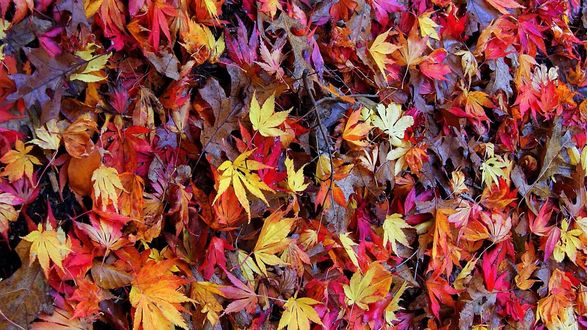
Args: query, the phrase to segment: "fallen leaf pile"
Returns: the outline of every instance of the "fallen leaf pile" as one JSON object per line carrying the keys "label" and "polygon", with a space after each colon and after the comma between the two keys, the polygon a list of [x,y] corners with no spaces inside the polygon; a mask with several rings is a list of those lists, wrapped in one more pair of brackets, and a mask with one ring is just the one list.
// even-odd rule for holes
{"label": "fallen leaf pile", "polygon": [[477,329],[579,329],[587,327],[587,13],[578,0],[138,0],[4,0],[0,2],[0,249],[0,328],[5,329]]}

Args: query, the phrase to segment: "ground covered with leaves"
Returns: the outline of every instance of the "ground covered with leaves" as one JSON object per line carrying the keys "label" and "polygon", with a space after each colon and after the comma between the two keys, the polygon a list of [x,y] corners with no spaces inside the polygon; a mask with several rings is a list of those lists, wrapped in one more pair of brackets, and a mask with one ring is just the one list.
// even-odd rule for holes
{"label": "ground covered with leaves", "polygon": [[0,329],[292,329],[531,329],[578,329],[587,326],[587,225],[585,176],[587,172],[587,86],[586,17],[578,0],[130,0],[0,0],[0,234]]}

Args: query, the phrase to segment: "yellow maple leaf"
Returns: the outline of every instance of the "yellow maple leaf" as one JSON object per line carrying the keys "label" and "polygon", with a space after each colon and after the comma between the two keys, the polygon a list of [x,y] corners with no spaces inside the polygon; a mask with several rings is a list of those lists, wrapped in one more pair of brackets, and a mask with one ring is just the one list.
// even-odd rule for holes
{"label": "yellow maple leaf", "polygon": [[185,284],[186,281],[172,274],[170,268],[175,265],[173,260],[169,260],[157,262],[153,260],[148,260],[145,264],[135,275],[132,281],[132,286],[129,297],[132,306],[135,308],[133,330],[138,330],[141,325],[143,330],[172,329],[174,325],[187,330],[188,328],[180,312],[183,310],[181,303],[193,301],[177,290],[181,285]]}
{"label": "yellow maple leaf", "polygon": [[30,262],[31,264],[37,259],[47,278],[48,275],[50,261],[63,270],[62,261],[69,252],[70,250],[67,243],[65,234],[61,228],[58,228],[56,232],[48,222],[44,231],[42,224],[38,224],[37,230],[33,231],[23,238],[23,239],[32,243],[30,249]]}
{"label": "yellow maple leaf", "polygon": [[349,236],[350,233],[346,232],[348,233],[341,233],[339,236],[342,245],[354,265],[358,268],[360,268],[357,255],[353,248],[353,246],[359,245],[353,241]]}
{"label": "yellow maple leaf", "polygon": [[33,147],[31,146],[25,147],[24,143],[20,140],[17,140],[15,144],[15,150],[10,150],[0,158],[0,162],[7,164],[1,174],[4,176],[8,176],[9,181],[13,182],[20,179],[25,175],[30,179],[32,179],[33,171],[33,165],[41,165],[41,162],[34,156],[28,154]]}
{"label": "yellow maple leaf", "polygon": [[567,220],[563,219],[561,223],[560,238],[555,247],[553,254],[554,259],[558,262],[562,262],[566,254],[566,256],[574,263],[576,263],[577,253],[577,249],[583,249],[583,244],[580,237],[583,233],[581,228],[569,230],[569,224]]}
{"label": "yellow maple leaf", "polygon": [[75,56],[76,55],[87,62],[84,68],[80,72],[74,73],[70,75],[70,80],[77,80],[89,83],[92,82],[96,82],[104,80],[106,77],[101,71],[105,66],[109,59],[111,54],[94,55],[94,53],[99,47],[95,44],[91,43],[83,50],[79,50],[75,52]]}
{"label": "yellow maple leaf", "polygon": [[371,45],[368,50],[375,63],[381,74],[385,76],[385,66],[393,61],[387,57],[399,48],[398,46],[386,41],[389,35],[389,30],[377,36]]}
{"label": "yellow maple leaf", "polygon": [[282,252],[289,245],[290,241],[287,237],[295,221],[293,218],[282,218],[284,214],[282,211],[276,211],[266,218],[253,251],[259,270],[267,277],[266,265],[272,265],[272,266],[284,264],[283,260],[275,254]]}
{"label": "yellow maple leaf", "polygon": [[247,213],[249,220],[251,218],[249,202],[246,191],[248,191],[260,199],[268,205],[267,201],[261,190],[272,192],[274,191],[262,181],[257,174],[250,172],[256,170],[270,168],[270,166],[265,165],[257,161],[247,159],[254,150],[250,150],[241,154],[232,162],[227,160],[218,167],[218,171],[222,172],[219,181],[219,186],[216,198],[214,199],[213,203],[232,185],[236,196],[239,202],[243,207]]}
{"label": "yellow maple leaf", "polygon": [[45,125],[35,129],[35,131],[37,138],[31,140],[30,142],[38,146],[43,149],[50,150],[55,150],[59,149],[60,144],[61,140],[61,130],[58,128],[56,119],[51,119],[53,120],[48,121]]}
{"label": "yellow maple leaf", "polygon": [[91,178],[96,201],[100,198],[102,210],[105,210],[110,201],[113,205],[117,211],[118,209],[118,192],[125,189],[124,188],[121,182],[116,169],[102,165],[94,171]]}
{"label": "yellow maple leaf", "polygon": [[287,174],[287,184],[289,189],[293,192],[301,192],[305,190],[310,183],[304,183],[304,177],[303,170],[306,165],[304,165],[296,171],[294,167],[293,160],[289,157],[285,159],[285,163]]}
{"label": "yellow maple leaf", "polygon": [[321,303],[313,299],[305,297],[300,298],[290,297],[284,305],[285,310],[283,313],[278,325],[278,330],[285,328],[287,326],[287,330],[310,330],[310,321],[323,326],[318,314],[312,306]]}
{"label": "yellow maple leaf", "polygon": [[9,228],[9,222],[15,222],[18,218],[19,212],[14,207],[16,203],[17,198],[11,194],[7,193],[0,193],[0,233],[5,233]]}
{"label": "yellow maple leaf", "polygon": [[404,281],[398,290],[394,294],[392,299],[388,305],[385,309],[385,318],[387,323],[391,325],[392,322],[397,320],[395,313],[402,309],[399,305],[399,304],[401,297],[407,288],[407,283],[408,282]]}
{"label": "yellow maple leaf", "polygon": [[397,246],[397,242],[398,242],[405,246],[409,246],[406,236],[402,229],[409,228],[413,228],[406,223],[401,214],[395,213],[390,215],[387,215],[383,225],[384,234],[383,239],[383,245],[386,246],[388,241],[391,243],[392,249],[396,255],[398,255]]}
{"label": "yellow maple leaf", "polygon": [[273,94],[260,106],[255,93],[251,100],[249,115],[250,120],[254,129],[259,132],[262,136],[269,137],[275,137],[283,135],[285,133],[276,127],[282,124],[289,114],[289,110],[287,111],[275,112],[275,95]]}
{"label": "yellow maple leaf", "polygon": [[205,282],[193,282],[191,288],[191,297],[201,308],[200,312],[205,315],[211,325],[215,325],[219,319],[219,313],[223,312],[223,307],[218,301],[215,295],[225,296],[220,289],[224,286],[216,284],[203,281]]}
{"label": "yellow maple leaf", "polygon": [[430,17],[433,12],[428,12],[418,17],[418,23],[420,28],[420,32],[422,37],[429,37],[433,39],[439,40],[440,39],[436,29],[440,26],[430,18]]}
{"label": "yellow maple leaf", "polygon": [[503,157],[499,155],[497,155],[484,161],[481,166],[482,174],[482,181],[485,185],[489,186],[493,184],[499,185],[499,177],[504,178],[508,183],[511,169],[513,164],[507,157]]}
{"label": "yellow maple leaf", "polygon": [[392,275],[379,263],[373,262],[363,277],[359,271],[354,273],[350,281],[349,285],[344,285],[343,288],[345,294],[347,306],[355,305],[364,310],[369,310],[369,304],[376,302],[384,298],[389,291],[392,281]]}

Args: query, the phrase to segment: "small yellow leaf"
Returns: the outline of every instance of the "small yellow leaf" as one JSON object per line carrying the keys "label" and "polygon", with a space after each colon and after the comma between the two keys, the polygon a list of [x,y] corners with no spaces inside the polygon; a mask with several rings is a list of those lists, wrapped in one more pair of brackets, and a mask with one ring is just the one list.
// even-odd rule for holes
{"label": "small yellow leaf", "polygon": [[348,236],[350,234],[348,233],[343,233],[339,235],[340,240],[344,248],[352,262],[357,268],[360,268],[357,255],[353,248],[353,246],[354,246],[358,245]]}
{"label": "small yellow leaf", "polygon": [[96,201],[101,197],[101,207],[104,211],[109,203],[111,201],[116,210],[118,210],[118,192],[124,190],[116,169],[102,165],[94,171],[91,178]]}
{"label": "small yellow leaf", "polygon": [[482,174],[482,181],[485,185],[489,186],[493,184],[499,185],[499,177],[503,178],[507,181],[509,181],[510,170],[513,164],[507,157],[503,157],[499,155],[497,155],[484,161],[481,166]]}
{"label": "small yellow leaf", "polygon": [[393,61],[387,57],[391,54],[400,47],[398,46],[386,41],[389,35],[389,31],[387,31],[377,36],[371,45],[368,50],[376,65],[380,71],[385,77],[385,66]]}
{"label": "small yellow leaf", "polygon": [[30,181],[32,178],[34,165],[41,165],[41,162],[34,156],[28,154],[33,147],[31,146],[25,147],[24,143],[20,140],[17,140],[15,144],[15,150],[10,150],[0,158],[0,162],[7,164],[6,166],[0,175],[4,176],[8,176],[9,181],[12,182],[21,179],[25,174]]}
{"label": "small yellow leaf", "polygon": [[381,264],[376,262],[371,264],[364,276],[359,272],[354,273],[350,281],[349,285],[344,285],[343,288],[345,293],[347,305],[355,305],[364,310],[369,310],[369,304],[382,300],[389,291],[392,281],[392,276]]}
{"label": "small yellow leaf", "polygon": [[35,131],[37,138],[30,141],[32,143],[44,149],[49,150],[55,150],[59,149],[60,144],[61,140],[61,130],[58,128],[56,119],[51,119],[53,120],[48,121],[45,125],[35,129]]}
{"label": "small yellow leaf", "polygon": [[290,111],[275,112],[275,94],[272,95],[260,106],[255,94],[253,94],[250,107],[249,116],[251,122],[254,129],[259,132],[262,136],[269,137],[276,137],[285,134],[284,132],[277,128],[280,125],[285,121]]}
{"label": "small yellow leaf", "polygon": [[409,246],[409,243],[402,229],[413,228],[406,223],[401,214],[395,213],[387,216],[383,224],[384,235],[383,240],[383,245],[386,246],[388,241],[392,244],[392,249],[396,255],[398,255],[397,246],[397,242],[398,242],[405,246]]}
{"label": "small yellow leaf", "polygon": [[288,188],[293,192],[301,192],[305,190],[310,183],[304,183],[304,177],[303,170],[306,165],[302,166],[301,168],[296,171],[294,167],[293,160],[289,157],[285,159],[285,163],[287,174],[287,180]]}
{"label": "small yellow leaf", "polygon": [[287,330],[310,330],[310,321],[323,326],[318,314],[312,306],[321,303],[313,299],[305,297],[302,298],[290,297],[284,305],[285,310],[283,313],[278,325],[278,330],[285,328],[287,326]]}
{"label": "small yellow leaf", "polygon": [[39,223],[37,230],[33,231],[23,238],[23,239],[32,243],[30,249],[30,262],[31,264],[38,258],[39,263],[44,272],[46,277],[48,277],[50,260],[54,262],[53,263],[63,270],[62,261],[67,255],[70,250],[66,242],[65,234],[61,228],[58,228],[55,232],[49,223],[47,223],[46,230],[43,230],[43,226]]}
{"label": "small yellow leaf", "polygon": [[282,252],[289,245],[290,241],[287,237],[296,219],[288,218],[282,218],[284,212],[280,211],[276,211],[267,218],[264,223],[253,251],[258,267],[263,274],[267,276],[266,265],[279,265],[285,263],[275,254]]}
{"label": "small yellow leaf", "polygon": [[407,283],[405,280],[400,287],[395,293],[393,297],[393,298],[385,309],[385,318],[387,322],[390,326],[392,322],[397,320],[395,313],[402,309],[399,305],[399,304],[401,297],[407,288]]}
{"label": "small yellow leaf", "polygon": [[70,80],[77,80],[89,83],[92,82],[97,82],[105,79],[106,77],[100,72],[104,68],[111,54],[94,55],[93,53],[94,47],[90,46],[90,50],[76,52],[76,55],[88,62],[87,63],[84,68],[81,72],[75,73],[70,76]]}
{"label": "small yellow leaf", "polygon": [[418,17],[418,21],[420,29],[421,36],[424,37],[429,37],[433,39],[439,40],[440,39],[436,29],[440,26],[430,18],[432,12],[428,12]]}
{"label": "small yellow leaf", "polygon": [[263,164],[257,161],[246,159],[251,155],[254,150],[250,150],[241,154],[232,162],[227,160],[217,168],[221,173],[219,180],[219,185],[216,197],[213,202],[213,205],[219,197],[232,185],[236,196],[239,202],[243,207],[247,213],[249,221],[251,217],[249,202],[246,191],[248,191],[260,199],[268,205],[267,201],[261,190],[275,192],[262,181],[257,174],[250,172],[252,171],[271,167]]}

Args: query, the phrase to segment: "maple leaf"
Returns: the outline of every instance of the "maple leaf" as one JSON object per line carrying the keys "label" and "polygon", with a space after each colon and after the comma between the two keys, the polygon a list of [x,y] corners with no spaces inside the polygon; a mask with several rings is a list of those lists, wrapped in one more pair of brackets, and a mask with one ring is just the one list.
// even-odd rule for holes
{"label": "maple leaf", "polygon": [[356,110],[351,113],[345,125],[344,131],[342,136],[344,140],[350,143],[355,146],[362,147],[366,147],[368,144],[368,142],[364,140],[366,136],[371,130],[371,126],[366,122],[359,122],[361,115],[361,110]]}
{"label": "maple leaf", "polygon": [[[391,147],[387,155],[387,159],[391,160],[402,158],[407,152],[411,146],[410,142],[402,141],[406,130],[414,124],[414,118],[408,115],[404,116],[400,104],[392,103],[386,107],[382,104],[377,104],[377,114],[373,120],[373,125],[381,130],[388,135]],[[395,167],[400,166],[401,162],[397,162]],[[396,167],[396,175],[399,172]]]}
{"label": "maple leaf", "polygon": [[459,99],[463,103],[465,104],[465,112],[471,116],[475,116],[479,118],[479,120],[484,120],[487,118],[483,107],[493,107],[494,105],[487,94],[481,91],[470,91],[464,90]]}
{"label": "maple leaf", "polygon": [[530,278],[534,272],[538,267],[534,253],[534,249],[532,245],[529,249],[527,243],[526,248],[526,252],[522,255],[521,260],[522,262],[516,265],[516,269],[518,274],[515,277],[515,282],[517,287],[521,290],[527,290],[531,288],[538,280],[531,280]]}
{"label": "maple leaf", "polygon": [[[258,298],[256,293],[253,288],[248,286],[243,283],[228,271],[224,270],[229,280],[234,286],[225,286],[220,288],[220,290],[226,298],[234,300],[225,308],[224,313],[230,313],[239,312],[243,310],[249,311],[253,311],[258,303]],[[250,257],[249,260],[253,260]]]}
{"label": "maple leaf", "polygon": [[278,325],[278,330],[285,328],[287,326],[287,330],[310,330],[310,321],[319,325],[323,325],[318,314],[312,306],[321,303],[313,299],[305,297],[300,298],[294,297],[290,297],[284,305],[285,310],[282,315]]}
{"label": "maple leaf", "polygon": [[97,129],[97,125],[95,121],[87,115],[81,115],[73,123],[63,130],[62,137],[67,152],[74,158],[81,158],[90,155],[94,149],[94,144],[91,137]]}
{"label": "maple leaf", "polygon": [[560,239],[555,247],[553,256],[556,261],[561,263],[565,256],[565,255],[574,263],[576,263],[578,249],[583,249],[584,246],[582,242],[579,237],[584,233],[581,229],[575,229],[569,230],[569,224],[565,218],[561,223],[560,235]]}
{"label": "maple leaf", "polygon": [[377,36],[371,45],[368,50],[372,57],[377,67],[380,71],[383,76],[385,76],[385,69],[386,65],[393,62],[387,57],[399,48],[398,46],[386,41],[389,35],[389,31],[387,31]]}
{"label": "maple leaf", "polygon": [[82,81],[88,83],[101,81],[106,78],[101,71],[105,66],[109,59],[112,54],[93,55],[93,53],[96,47],[92,44],[86,50],[78,51],[74,54],[88,62],[87,63],[84,68],[80,71],[71,75],[70,76],[70,80],[77,80]]}
{"label": "maple leaf", "polygon": [[180,312],[183,310],[180,303],[193,301],[177,290],[182,285],[186,283],[186,281],[177,276],[173,275],[170,270],[175,264],[174,260],[168,260],[157,262],[149,259],[145,264],[134,276],[132,282],[132,287],[129,294],[129,299],[132,305],[135,309],[133,330],[138,330],[141,324],[144,330],[170,329],[175,325],[187,330],[188,328]]}
{"label": "maple leaf", "polygon": [[104,291],[93,282],[84,278],[76,282],[77,287],[70,299],[78,302],[75,308],[73,318],[82,318],[91,317],[98,314],[100,310],[99,303],[106,299],[114,298],[108,291]]}
{"label": "maple leaf", "polygon": [[55,232],[48,221],[44,230],[42,224],[38,224],[37,230],[33,231],[23,238],[23,239],[32,243],[30,249],[30,264],[32,264],[37,258],[46,277],[48,277],[49,271],[49,265],[51,260],[56,265],[63,270],[62,262],[65,257],[71,251],[66,241],[65,232],[59,227]]}
{"label": "maple leaf", "polygon": [[207,319],[211,325],[216,325],[219,320],[219,313],[223,311],[223,307],[218,301],[215,295],[225,296],[224,295],[222,290],[223,286],[208,282],[193,282],[191,286],[191,297],[197,304],[201,306],[201,313],[205,314]]}
{"label": "maple leaf", "polygon": [[388,293],[392,282],[392,276],[380,263],[374,262],[369,267],[364,276],[359,271],[355,272],[351,278],[349,285],[344,285],[343,287],[346,301],[348,306],[355,305],[364,310],[369,310],[369,304],[379,301]]}
{"label": "maple leaf", "polygon": [[59,149],[60,144],[61,140],[61,131],[58,127],[57,120],[53,119],[46,122],[44,126],[41,126],[35,129],[36,138],[31,140],[30,143],[34,144],[45,150],[55,150]]}
{"label": "maple leaf", "polygon": [[10,222],[15,222],[18,218],[20,212],[16,210],[14,206],[22,203],[24,201],[18,197],[8,193],[0,192],[0,233],[4,234],[8,232]]}
{"label": "maple leaf", "polygon": [[276,79],[283,80],[284,76],[284,71],[281,67],[281,63],[283,59],[282,49],[284,45],[284,42],[279,46],[274,47],[272,51],[270,52],[265,44],[260,37],[260,52],[263,62],[255,61],[256,63],[271,75],[275,75]]}
{"label": "maple leaf", "polygon": [[282,252],[289,245],[290,241],[287,237],[296,219],[290,218],[282,218],[284,214],[282,211],[276,211],[265,219],[263,226],[259,234],[257,242],[253,249],[253,253],[258,266],[262,273],[267,277],[266,265],[279,265],[285,263],[275,254]]}
{"label": "maple leaf", "polygon": [[0,162],[7,164],[0,175],[7,176],[10,182],[13,182],[20,179],[24,176],[32,180],[34,165],[41,165],[41,162],[34,156],[27,154],[32,150],[32,146],[26,147],[21,140],[17,140],[15,144],[15,150],[10,150],[0,158]]}
{"label": "maple leaf", "polygon": [[249,117],[253,128],[263,136],[268,137],[274,137],[283,135],[285,133],[277,128],[276,127],[282,124],[289,114],[289,110],[287,111],[275,112],[275,95],[273,94],[260,106],[254,93],[251,99]]}
{"label": "maple leaf", "polygon": [[354,251],[353,246],[357,246],[358,244],[353,241],[349,236],[350,233],[341,233],[339,236],[342,245],[355,267],[360,268],[357,253]]}
{"label": "maple leaf", "polygon": [[285,163],[287,174],[287,183],[288,187],[293,193],[302,192],[308,187],[309,183],[304,183],[304,176],[303,172],[304,168],[307,164],[302,166],[301,168],[296,171],[294,167],[293,160],[289,157],[285,159]]}
{"label": "maple leaf", "polygon": [[94,171],[91,178],[96,201],[100,198],[102,210],[106,210],[106,208],[109,204],[111,202],[115,209],[118,210],[118,192],[125,189],[122,184],[118,175],[118,171],[114,168],[102,165]]}
{"label": "maple leaf", "polygon": [[433,274],[426,282],[426,286],[428,290],[428,295],[430,299],[431,303],[431,308],[433,313],[436,318],[439,318],[440,304],[441,303],[451,306],[454,306],[454,301],[451,296],[451,295],[459,293],[453,288],[452,288],[446,280],[438,275]]}
{"label": "maple leaf", "polygon": [[509,174],[513,165],[512,161],[511,161],[506,157],[508,156],[504,157],[497,155],[484,161],[481,166],[482,174],[482,182],[487,185],[495,184],[499,184],[499,178],[504,178],[507,182],[509,179]]}
{"label": "maple leaf", "polygon": [[169,42],[171,42],[171,37],[167,20],[167,17],[173,17],[177,16],[177,9],[170,4],[168,4],[166,0],[156,0],[153,1],[149,11],[149,15],[152,19],[151,26],[151,32],[149,36],[149,39],[152,44],[154,49],[157,50],[159,49],[160,37],[160,32],[163,32]]}
{"label": "maple leaf", "polygon": [[399,320],[395,314],[395,313],[402,309],[399,305],[399,303],[403,294],[408,287],[407,282],[408,281],[404,281],[400,287],[394,294],[392,299],[389,303],[385,309],[385,319],[387,323],[391,325],[393,321]]}
{"label": "maple leaf", "polygon": [[233,162],[229,161],[222,163],[218,169],[222,173],[219,180],[219,186],[216,198],[214,199],[213,204],[231,185],[239,202],[246,211],[250,221],[251,215],[249,201],[247,197],[246,190],[263,201],[268,205],[267,201],[261,190],[273,192],[273,190],[262,181],[257,174],[250,172],[254,170],[266,169],[270,167],[254,160],[246,159],[251,155],[254,150],[250,150],[239,155]]}
{"label": "maple leaf", "polygon": [[390,215],[387,215],[382,227],[384,231],[383,241],[383,245],[387,247],[387,243],[390,242],[393,250],[396,255],[399,255],[397,248],[397,242],[398,242],[405,246],[409,246],[409,243],[402,229],[413,228],[406,223],[401,214],[395,213]]}
{"label": "maple leaf", "polygon": [[432,16],[433,12],[429,12],[424,14],[423,14],[418,17],[418,23],[420,28],[420,32],[422,37],[429,37],[433,39],[439,40],[440,39],[437,31],[436,29],[440,26],[438,24],[431,19],[431,14]]}
{"label": "maple leaf", "polygon": [[486,0],[487,2],[501,13],[505,15],[509,14],[508,8],[509,9],[524,8],[526,8],[513,0]]}

